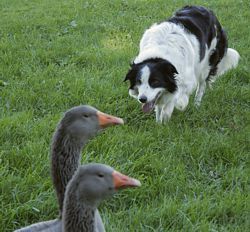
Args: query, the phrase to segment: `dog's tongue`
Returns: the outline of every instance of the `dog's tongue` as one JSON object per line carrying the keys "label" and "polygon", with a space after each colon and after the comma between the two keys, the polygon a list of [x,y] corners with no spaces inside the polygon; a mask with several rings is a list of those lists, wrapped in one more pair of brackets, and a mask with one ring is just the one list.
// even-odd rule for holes
{"label": "dog's tongue", "polygon": [[146,103],[142,105],[142,109],[144,113],[149,113],[153,110],[154,106],[154,102],[149,102],[147,103]]}

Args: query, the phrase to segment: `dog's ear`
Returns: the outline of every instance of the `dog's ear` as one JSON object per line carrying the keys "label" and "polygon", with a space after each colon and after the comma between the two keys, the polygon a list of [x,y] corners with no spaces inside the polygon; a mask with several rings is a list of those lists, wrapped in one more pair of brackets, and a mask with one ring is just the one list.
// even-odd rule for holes
{"label": "dog's ear", "polygon": [[176,82],[175,75],[179,73],[178,72],[175,67],[174,65],[173,65],[169,62],[165,60],[160,63],[158,67],[159,70],[163,75],[164,76],[165,88],[171,93],[175,92],[177,88],[177,84]]}
{"label": "dog's ear", "polygon": [[134,60],[130,62],[130,66],[131,68],[135,66]]}
{"label": "dog's ear", "polygon": [[161,62],[158,68],[163,71],[163,72],[169,76],[173,76],[174,77],[177,73],[178,75],[178,72],[175,67],[174,65],[169,62],[165,60]]}
{"label": "dog's ear", "polygon": [[175,67],[175,66],[170,63],[169,63],[171,70],[174,75],[177,74],[178,74],[178,72]]}
{"label": "dog's ear", "polygon": [[136,65],[134,63],[130,65],[131,67],[129,71],[128,72],[125,77],[124,82],[128,80],[132,81],[135,80],[137,73]]}

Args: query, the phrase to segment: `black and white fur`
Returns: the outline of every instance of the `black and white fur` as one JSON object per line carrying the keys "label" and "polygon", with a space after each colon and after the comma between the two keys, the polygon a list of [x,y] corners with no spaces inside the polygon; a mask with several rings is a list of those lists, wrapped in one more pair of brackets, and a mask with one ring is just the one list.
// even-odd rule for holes
{"label": "black and white fur", "polygon": [[140,50],[125,78],[130,81],[129,94],[143,104],[143,109],[146,113],[155,108],[156,116],[156,121],[161,123],[169,120],[175,107],[176,108],[183,111],[188,105],[190,95],[196,90],[195,100],[195,104],[199,106],[207,84],[215,81],[217,77],[223,74],[230,69],[236,67],[240,57],[237,51],[227,46],[227,36],[213,12],[201,6],[187,6],[176,12],[169,20],[154,25],[146,30],[140,42]]}

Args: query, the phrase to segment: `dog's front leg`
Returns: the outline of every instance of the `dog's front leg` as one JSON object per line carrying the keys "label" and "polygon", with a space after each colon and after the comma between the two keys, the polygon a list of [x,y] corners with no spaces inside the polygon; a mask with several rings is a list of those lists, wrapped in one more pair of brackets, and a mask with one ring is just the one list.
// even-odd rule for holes
{"label": "dog's front leg", "polygon": [[196,92],[195,99],[195,106],[198,107],[200,106],[202,98],[204,94],[206,87],[206,83],[205,81],[200,83],[199,84],[199,85]]}
{"label": "dog's front leg", "polygon": [[177,98],[175,106],[178,110],[183,111],[185,110],[188,104],[189,100],[189,98],[187,94],[184,94],[182,95]]}
{"label": "dog's front leg", "polygon": [[156,122],[161,123],[161,119],[162,105],[156,105],[155,108],[156,118]]}
{"label": "dog's front leg", "polygon": [[174,102],[171,102],[167,104],[168,105],[163,106],[161,111],[160,118],[160,123],[165,123],[169,121],[173,112],[174,108]]}

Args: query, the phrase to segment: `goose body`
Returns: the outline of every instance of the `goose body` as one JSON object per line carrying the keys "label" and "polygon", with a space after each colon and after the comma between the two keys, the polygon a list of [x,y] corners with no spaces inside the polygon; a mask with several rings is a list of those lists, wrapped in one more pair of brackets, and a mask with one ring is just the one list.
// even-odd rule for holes
{"label": "goose body", "polygon": [[[48,232],[52,229],[51,231],[61,231],[61,216],[63,205],[65,190],[68,183],[74,174],[80,164],[80,158],[81,152],[85,144],[101,130],[109,126],[123,124],[123,120],[119,118],[101,112],[93,107],[86,105],[81,105],[83,106],[74,107],[67,111],[59,123],[53,136],[51,150],[51,170],[53,186],[54,186],[59,206],[59,219],[41,222],[32,225],[15,231],[18,232]],[[98,219],[99,212],[97,216]]]}
{"label": "goose body", "polygon": [[36,223],[31,225],[14,231],[15,232],[62,232],[62,224],[61,219],[55,219],[53,220],[45,221]]}

